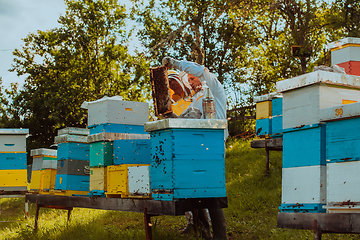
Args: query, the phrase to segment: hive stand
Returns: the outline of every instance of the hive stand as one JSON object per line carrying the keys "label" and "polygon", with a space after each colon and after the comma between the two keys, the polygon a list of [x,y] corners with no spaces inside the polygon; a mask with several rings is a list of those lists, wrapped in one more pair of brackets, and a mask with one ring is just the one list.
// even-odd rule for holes
{"label": "hive stand", "polygon": [[184,215],[186,211],[189,211],[193,209],[210,208],[227,208],[228,205],[226,197],[218,198],[208,198],[186,199],[182,199],[170,201],[160,201],[145,199],[117,198],[88,197],[72,196],[44,195],[38,194],[26,194],[25,201],[36,204],[35,227],[36,230],[38,226],[39,208],[47,208],[64,209],[68,210],[68,220],[70,220],[71,211],[74,207],[95,209],[110,210],[144,213],[144,221],[146,237],[147,240],[152,240],[151,217],[161,215],[169,215],[173,216]]}
{"label": "hive stand", "polygon": [[[27,191],[6,191],[0,190],[0,201],[3,198],[16,198],[25,197],[25,193],[26,195]],[[25,201],[24,210],[24,214],[26,220],[28,216],[28,202]],[[0,215],[1,213],[1,201],[0,203]]]}
{"label": "hive stand", "polygon": [[360,213],[287,213],[279,212],[277,220],[277,227],[280,228],[311,230],[315,231],[314,232],[314,240],[320,240],[322,233],[335,233],[360,234]]}
{"label": "hive stand", "polygon": [[254,148],[265,148],[266,154],[266,162],[265,173],[268,174],[269,174],[269,160],[270,162],[269,156],[269,152],[272,151],[282,151],[283,149],[283,139],[281,138],[275,138],[273,139],[269,139],[255,140],[251,141],[251,147]]}

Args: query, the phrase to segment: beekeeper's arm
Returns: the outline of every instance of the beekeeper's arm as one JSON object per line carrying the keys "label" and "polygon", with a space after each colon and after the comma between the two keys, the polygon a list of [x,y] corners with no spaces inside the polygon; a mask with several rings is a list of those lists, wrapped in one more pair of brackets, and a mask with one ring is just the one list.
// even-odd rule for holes
{"label": "beekeeper's arm", "polygon": [[180,61],[166,56],[163,60],[163,65],[169,68],[174,68],[185,72],[199,78],[199,79],[203,85],[205,81],[210,89],[215,99],[217,116],[215,116],[219,119],[226,119],[226,94],[224,89],[222,85],[218,80],[215,75],[209,72],[208,68],[193,62],[185,61]]}

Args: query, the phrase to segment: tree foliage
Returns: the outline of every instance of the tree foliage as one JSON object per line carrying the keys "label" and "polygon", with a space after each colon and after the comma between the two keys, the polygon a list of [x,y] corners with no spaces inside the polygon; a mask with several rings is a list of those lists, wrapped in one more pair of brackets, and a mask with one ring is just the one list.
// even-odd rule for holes
{"label": "tree foliage", "polygon": [[87,112],[80,105],[85,101],[92,101],[105,96],[121,95],[126,100],[145,101],[146,93],[149,88],[146,71],[147,63],[130,55],[127,47],[129,35],[125,30],[126,16],[124,6],[119,5],[116,0],[65,0],[67,8],[65,15],[59,18],[60,27],[45,31],[29,34],[24,40],[24,46],[20,49],[16,49],[14,53],[16,57],[12,70],[18,74],[27,76],[24,86],[15,97],[15,102],[19,106],[24,126],[30,128],[31,140],[30,147],[45,147],[51,145],[57,129],[70,126],[85,127]]}

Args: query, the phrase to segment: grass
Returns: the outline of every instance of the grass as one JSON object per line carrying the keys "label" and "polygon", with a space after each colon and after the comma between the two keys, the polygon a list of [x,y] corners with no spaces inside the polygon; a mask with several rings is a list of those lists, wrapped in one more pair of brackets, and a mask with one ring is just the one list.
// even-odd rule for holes
{"label": "grass", "polygon": [[[270,175],[265,175],[265,151],[261,149],[252,149],[249,141],[239,141],[227,142],[226,159],[226,173],[228,202],[229,207],[224,210],[227,222],[228,239],[314,239],[313,231],[304,230],[282,229],[276,228],[278,208],[281,200],[281,175],[282,159],[281,152],[270,152]],[[41,209],[38,225],[38,231],[33,231],[35,210],[35,205],[30,203],[29,210],[30,217],[24,220],[24,198],[10,198],[1,200],[0,231],[0,239],[55,239],[59,240],[102,239],[145,239],[145,234],[143,220],[143,214],[138,213],[85,209],[75,208],[72,213],[70,222],[67,222],[67,210]],[[152,217],[153,229],[153,239],[160,240],[191,240],[200,239],[194,234],[182,235],[178,232],[187,224],[183,216],[176,217],[167,216]],[[323,234],[323,239],[360,239],[358,235]]]}

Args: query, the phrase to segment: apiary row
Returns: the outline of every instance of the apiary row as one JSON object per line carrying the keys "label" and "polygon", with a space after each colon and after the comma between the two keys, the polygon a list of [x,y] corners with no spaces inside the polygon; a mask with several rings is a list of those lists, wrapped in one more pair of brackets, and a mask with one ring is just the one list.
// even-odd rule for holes
{"label": "apiary row", "polygon": [[[282,81],[277,83],[277,94],[282,94],[282,116],[283,158],[282,181],[282,203],[279,209],[283,212],[355,212],[359,211],[360,197],[356,190],[356,185],[360,183],[357,173],[360,169],[360,153],[358,146],[360,139],[360,130],[358,126],[360,121],[360,77],[354,72],[349,72],[345,69],[348,74],[325,71],[317,71]],[[360,40],[346,39],[343,47],[336,46],[336,57],[343,54],[351,59],[351,51],[358,51],[360,47]],[[268,137],[272,137],[270,131]],[[354,41],[350,45],[349,41]],[[262,99],[267,97],[262,95]]]}
{"label": "apiary row", "polygon": [[[166,201],[182,198],[213,197],[226,197],[224,159],[225,155],[224,138],[224,131],[227,126],[227,120],[167,119],[148,123],[148,107],[147,103],[127,102],[116,97],[102,99],[88,103],[84,106],[89,110],[88,123],[88,129],[68,128],[59,130],[54,142],[58,144],[57,155],[56,174],[54,184],[50,184],[49,194],[80,195],[103,197],[141,198],[151,198]],[[31,190],[46,194],[47,189],[43,188],[44,182]],[[44,171],[45,154],[41,171]]]}
{"label": "apiary row", "polygon": [[0,129],[0,191],[27,191],[27,163],[26,142],[26,138],[29,133],[29,129]]}

